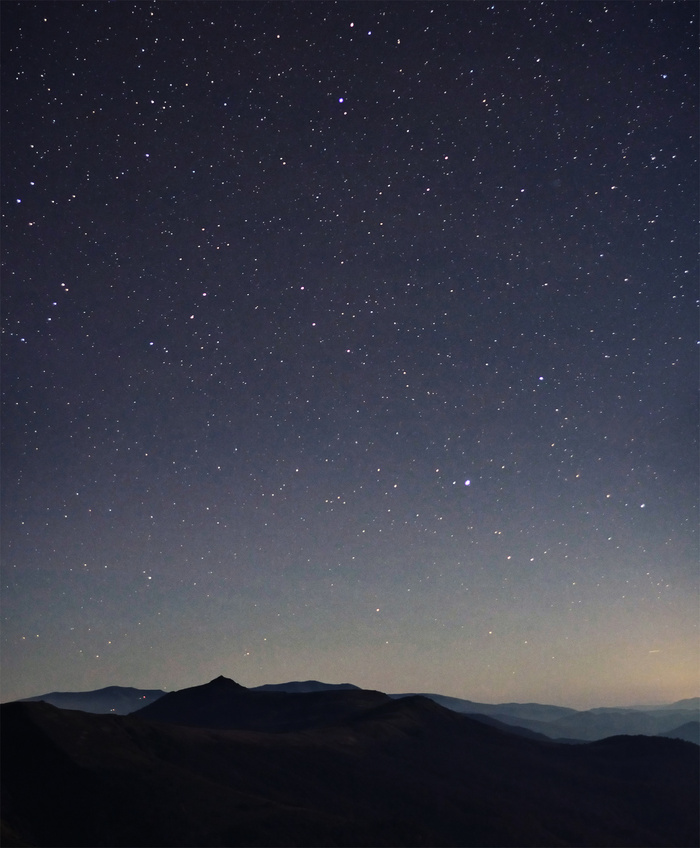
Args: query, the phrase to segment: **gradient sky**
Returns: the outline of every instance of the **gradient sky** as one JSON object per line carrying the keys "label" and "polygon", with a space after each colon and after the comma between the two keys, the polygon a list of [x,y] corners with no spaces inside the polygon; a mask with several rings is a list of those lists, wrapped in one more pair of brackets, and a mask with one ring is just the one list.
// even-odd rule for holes
{"label": "gradient sky", "polygon": [[309,677],[395,692],[430,691],[487,702],[535,701],[580,707],[667,702],[699,694],[697,400],[698,21],[696,3],[256,3],[3,3],[2,699],[115,684],[174,690],[226,675],[247,686]]}

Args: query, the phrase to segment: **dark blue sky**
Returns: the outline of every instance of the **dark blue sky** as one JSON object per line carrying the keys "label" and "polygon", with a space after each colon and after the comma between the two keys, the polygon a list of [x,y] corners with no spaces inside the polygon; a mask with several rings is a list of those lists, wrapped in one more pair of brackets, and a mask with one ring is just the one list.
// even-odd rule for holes
{"label": "dark blue sky", "polygon": [[393,691],[435,691],[482,701],[538,701],[580,706],[673,700],[698,694],[697,445],[698,118],[697,7],[690,3],[5,3],[3,7],[3,698],[115,684],[182,689],[222,673],[247,686],[309,677]]}

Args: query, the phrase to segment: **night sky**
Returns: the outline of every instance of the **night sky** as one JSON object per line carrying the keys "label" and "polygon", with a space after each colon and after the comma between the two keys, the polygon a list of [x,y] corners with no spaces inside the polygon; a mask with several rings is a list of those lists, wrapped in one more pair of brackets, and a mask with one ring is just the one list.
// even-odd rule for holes
{"label": "night sky", "polygon": [[394,692],[430,691],[487,702],[535,701],[580,707],[667,702],[699,694],[697,510],[698,28],[696,3],[3,2],[2,699],[115,684],[177,690],[223,674],[245,685],[313,678]]}

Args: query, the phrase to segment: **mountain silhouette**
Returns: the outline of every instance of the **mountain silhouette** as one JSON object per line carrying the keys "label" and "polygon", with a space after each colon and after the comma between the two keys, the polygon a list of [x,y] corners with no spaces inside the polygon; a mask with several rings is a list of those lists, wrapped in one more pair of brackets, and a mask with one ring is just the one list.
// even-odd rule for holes
{"label": "mountain silhouette", "polygon": [[[127,717],[62,710],[45,703],[15,702],[1,706],[3,846],[323,846],[697,846],[700,780],[697,747],[683,740],[649,737],[617,737],[587,744],[567,745],[519,736],[471,719],[421,696],[393,699],[375,691],[353,690],[300,693],[254,692],[222,677],[203,686],[169,694]],[[259,723],[272,731],[250,730],[257,710]],[[159,718],[148,717],[161,704]],[[212,722],[226,723],[226,729],[212,727]]]}
{"label": "mountain silhouette", "polygon": [[264,691],[248,689],[229,679],[221,676],[207,684],[170,693],[134,713],[143,719],[182,725],[218,729],[232,729],[277,732],[287,732],[339,721],[361,711],[389,700],[388,695],[370,690],[354,689],[324,689],[306,692]]}
{"label": "mountain silhouette", "polygon": [[[497,722],[520,735],[537,734],[559,741],[592,741],[620,734],[673,735],[677,728],[700,718],[700,698],[689,698],[666,705],[597,708],[583,711],[553,705],[533,703],[511,703],[489,704],[432,693],[410,693],[420,694],[447,708],[493,724]],[[53,692],[21,700],[28,701],[44,701],[65,709],[76,709],[97,713],[129,714],[163,697],[167,693],[157,689],[146,690],[129,687],[110,686],[102,689],[86,692]],[[330,684],[314,680],[260,685],[249,689],[241,686],[240,690],[248,692],[282,692],[294,694],[317,692],[351,690],[360,691],[359,687],[349,683]],[[697,741],[692,726],[681,738]],[[409,698],[408,694],[390,694],[391,699]],[[223,719],[212,726],[225,727],[227,722]],[[265,729],[268,725],[261,723],[257,729]]]}

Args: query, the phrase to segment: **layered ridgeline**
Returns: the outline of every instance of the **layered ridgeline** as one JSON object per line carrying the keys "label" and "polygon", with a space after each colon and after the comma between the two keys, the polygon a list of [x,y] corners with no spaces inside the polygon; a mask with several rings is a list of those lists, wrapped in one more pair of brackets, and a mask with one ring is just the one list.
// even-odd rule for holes
{"label": "layered ridgeline", "polygon": [[[616,735],[658,735],[684,739],[700,744],[700,698],[689,698],[666,705],[611,708],[598,708],[582,711],[552,705],[508,703],[493,705],[435,694],[426,694],[429,698],[450,709],[475,717],[485,716],[506,724],[528,729],[556,740],[572,740],[593,741]],[[405,697],[404,694],[391,697]]]}
{"label": "layered ridgeline", "polygon": [[78,710],[94,713],[112,713],[120,715],[125,715],[138,709],[156,700],[166,694],[165,690],[153,689],[145,690],[131,687],[109,686],[100,689],[82,692],[53,692],[27,698],[21,700],[32,702],[43,701],[63,709]]}
{"label": "layered ridgeline", "polygon": [[3,846],[145,846],[382,845],[509,846],[697,846],[700,782],[697,746],[677,739],[624,736],[575,746],[527,737],[477,721],[421,696],[398,698],[353,687],[296,692],[250,690],[222,677],[204,685],[167,694],[127,717],[63,710],[46,703],[16,702],[1,706]]}
{"label": "layered ridgeline", "polygon": [[[483,720],[493,725],[504,724],[557,740],[572,741],[593,741],[615,735],[656,735],[683,739],[700,744],[700,698],[690,698],[667,705],[603,708],[580,711],[571,708],[535,703],[522,704],[518,703],[489,704],[432,693],[409,693],[422,695],[449,709]],[[87,692],[53,692],[22,700],[43,701],[65,709],[76,709],[97,713],[113,713],[125,715],[154,702],[166,694],[163,690],[112,686]],[[281,692],[297,694],[328,691],[361,690],[350,683],[332,684],[309,680],[257,686],[247,692]],[[391,698],[404,698],[408,694],[393,694]]]}

